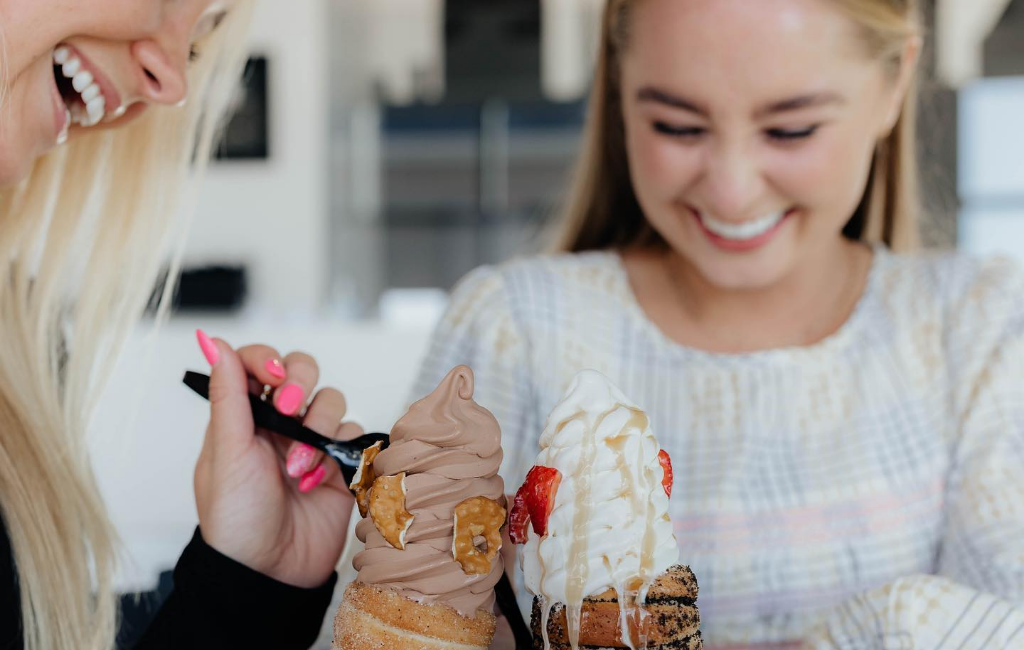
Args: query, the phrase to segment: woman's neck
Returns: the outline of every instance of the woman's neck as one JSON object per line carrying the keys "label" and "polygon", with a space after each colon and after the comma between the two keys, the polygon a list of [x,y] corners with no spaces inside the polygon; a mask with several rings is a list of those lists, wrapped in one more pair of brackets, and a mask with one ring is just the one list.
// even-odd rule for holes
{"label": "woman's neck", "polygon": [[865,288],[873,254],[866,245],[842,240],[832,249],[818,251],[802,260],[780,282],[758,289],[728,290],[709,283],[698,270],[673,251],[626,251],[622,256],[632,289],[641,308],[652,322],[670,339],[683,345],[712,352],[737,353],[814,344],[837,331],[852,313]]}

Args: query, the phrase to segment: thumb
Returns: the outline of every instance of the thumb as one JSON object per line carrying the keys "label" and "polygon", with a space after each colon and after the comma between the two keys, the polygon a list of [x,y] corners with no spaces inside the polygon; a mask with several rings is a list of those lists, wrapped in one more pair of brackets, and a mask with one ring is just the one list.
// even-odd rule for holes
{"label": "thumb", "polygon": [[210,422],[207,434],[210,443],[219,446],[237,447],[247,445],[254,436],[254,426],[249,398],[249,383],[245,369],[240,357],[231,346],[221,339],[212,339],[201,330],[197,330],[196,334],[201,349],[211,365],[209,392],[209,398],[211,411]]}

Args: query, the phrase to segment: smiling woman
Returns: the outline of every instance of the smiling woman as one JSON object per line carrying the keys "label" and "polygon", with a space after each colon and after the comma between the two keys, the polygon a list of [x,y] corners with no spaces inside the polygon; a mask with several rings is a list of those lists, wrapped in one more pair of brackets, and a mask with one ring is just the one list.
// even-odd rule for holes
{"label": "smiling woman", "polygon": [[[643,212],[627,168],[620,164],[626,155],[626,128],[623,119],[634,114],[632,98],[623,97],[624,60],[636,22],[636,0],[611,0],[606,16],[605,39],[600,53],[585,138],[589,155],[581,156],[575,185],[569,199],[556,248],[575,251],[597,249],[612,245],[664,245],[664,236]],[[894,97],[903,100],[871,152],[871,172],[852,214],[847,213],[846,233],[850,238],[885,243],[899,250],[909,250],[917,243],[918,185],[915,140],[917,94],[913,72],[920,27],[913,3],[842,0],[835,3],[857,25],[861,42],[874,60],[882,61],[896,84]],[[706,132],[710,111],[690,100],[650,85],[633,89],[637,103],[671,108],[676,119],[681,115],[703,118],[704,127],[675,128],[664,118],[654,120],[654,130],[663,135],[692,139]],[[758,117],[777,117],[848,103],[840,92],[815,92],[773,101],[753,114]],[[794,144],[813,135],[818,125],[802,126],[798,130],[770,128],[766,134],[780,144]],[[706,211],[701,215],[710,230],[728,231],[729,225]],[[804,54],[823,52],[824,31],[817,42],[804,43]],[[841,35],[834,15],[831,24],[818,24],[832,37]],[[665,69],[665,65],[646,60],[647,69]],[[778,224],[777,219],[765,223],[770,227]],[[735,241],[746,237],[727,237]]]}
{"label": "smiling woman", "polygon": [[922,34],[917,0],[608,0],[579,165],[555,253],[476,270],[457,287],[427,355],[414,395],[427,389],[454,363],[471,363],[480,390],[475,397],[497,416],[506,445],[501,475],[512,485],[523,481],[553,402],[582,367],[599,369],[643,407],[673,463],[676,484],[669,507],[681,556],[701,582],[701,631],[708,648],[859,648],[1020,647],[1024,632],[1024,473],[1024,274],[1011,263],[913,249],[918,210],[914,137],[915,79]]}
{"label": "smiling woman", "polygon": [[[109,650],[113,645],[116,606],[111,584],[115,563],[115,535],[98,493],[83,440],[91,405],[126,334],[146,303],[178,228],[173,217],[188,193],[187,183],[206,162],[216,128],[244,63],[250,2],[89,0],[77,11],[69,11],[67,2],[0,0],[0,327],[0,534],[6,527],[18,573],[14,603],[20,602],[20,625],[26,650]],[[8,612],[0,611],[0,647],[19,631],[18,622],[6,626]],[[4,580],[0,578],[0,610],[7,605]],[[6,558],[0,557],[0,577],[7,574]],[[203,55],[189,64],[190,47]]]}

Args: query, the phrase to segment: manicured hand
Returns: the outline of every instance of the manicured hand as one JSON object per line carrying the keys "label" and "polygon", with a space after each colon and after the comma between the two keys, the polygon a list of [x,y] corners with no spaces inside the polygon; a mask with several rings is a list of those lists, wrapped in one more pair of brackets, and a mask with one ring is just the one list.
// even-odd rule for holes
{"label": "manicured hand", "polygon": [[280,412],[300,419],[306,427],[332,439],[353,439],[364,433],[358,424],[343,421],[347,406],[343,393],[333,388],[316,389],[320,371],[315,359],[298,351],[283,356],[267,345],[251,345],[236,350],[220,339],[210,339],[200,331],[196,335],[211,367],[210,394],[211,416],[195,473],[195,491],[201,529],[206,542],[220,552],[249,567],[285,583],[310,588],[323,584],[334,570],[343,548],[354,501],[335,462],[314,450],[254,426],[248,395],[262,393],[264,386],[272,387],[268,397]]}

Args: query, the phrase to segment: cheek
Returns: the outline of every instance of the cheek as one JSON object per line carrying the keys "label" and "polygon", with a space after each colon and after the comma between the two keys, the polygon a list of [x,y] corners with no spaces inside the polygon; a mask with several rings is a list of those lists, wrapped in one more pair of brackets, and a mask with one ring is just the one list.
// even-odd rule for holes
{"label": "cheek", "polygon": [[48,104],[49,96],[44,88],[40,90],[35,68],[31,68],[9,88],[5,98],[6,105],[0,108],[0,188],[10,186],[24,179],[38,156],[42,154],[41,141],[50,125],[52,110]]}
{"label": "cheek", "polygon": [[12,186],[21,180],[27,173],[27,162],[32,156],[26,144],[16,131],[12,129],[11,124],[4,120],[0,120],[0,190]]}
{"label": "cheek", "polygon": [[167,11],[180,3],[170,3],[165,0],[91,0],[90,11],[74,14],[75,21],[66,25],[60,40],[65,40],[75,37],[114,41],[126,43],[150,37],[159,30]]}
{"label": "cheek", "polygon": [[840,132],[834,131],[820,136],[800,149],[787,151],[780,151],[772,155],[773,183],[780,192],[803,207],[831,221],[844,221],[851,216],[861,198],[870,162],[871,149],[870,144],[866,146],[863,138]]}
{"label": "cheek", "polygon": [[631,174],[636,192],[642,204],[672,200],[679,196],[691,183],[697,172],[699,164],[697,149],[685,146],[653,131],[648,123],[634,125],[627,129],[627,150]]}

